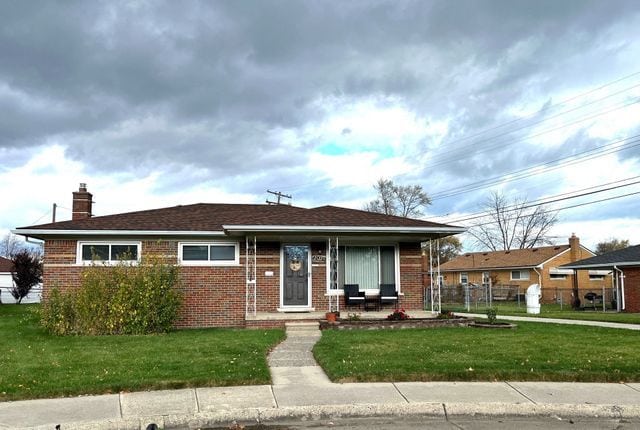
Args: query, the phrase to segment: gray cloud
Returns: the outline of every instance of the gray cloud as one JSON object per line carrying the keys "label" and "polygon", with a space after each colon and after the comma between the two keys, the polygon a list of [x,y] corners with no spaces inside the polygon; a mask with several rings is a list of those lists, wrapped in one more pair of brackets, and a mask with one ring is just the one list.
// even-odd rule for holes
{"label": "gray cloud", "polygon": [[[262,193],[265,183],[313,183],[316,179],[295,167],[303,164],[309,154],[282,147],[277,130],[297,130],[324,118],[315,101],[334,95],[354,102],[372,97],[397,96],[421,117],[450,121],[449,141],[511,119],[504,109],[523,99],[532,88],[548,95],[567,85],[566,80],[593,82],[581,70],[607,67],[603,64],[586,64],[607,53],[624,53],[624,44],[608,45],[605,40],[613,25],[639,21],[637,2],[561,1],[516,2],[506,1],[399,1],[311,2],[286,1],[188,2],[19,2],[0,5],[0,88],[7,88],[14,96],[0,98],[0,149],[34,147],[54,140],[66,143],[68,156],[86,162],[95,172],[150,171],[160,165],[175,173],[191,167],[211,178],[234,178],[233,191]],[[489,167],[490,175],[528,163],[531,158],[514,160],[515,148],[490,158],[457,159],[443,168],[450,174],[470,169],[484,175],[482,167]],[[183,186],[184,176],[178,175],[174,186]],[[427,169],[419,176],[427,178],[434,173]],[[533,158],[553,156],[542,152]],[[305,149],[313,142],[299,142]]]}

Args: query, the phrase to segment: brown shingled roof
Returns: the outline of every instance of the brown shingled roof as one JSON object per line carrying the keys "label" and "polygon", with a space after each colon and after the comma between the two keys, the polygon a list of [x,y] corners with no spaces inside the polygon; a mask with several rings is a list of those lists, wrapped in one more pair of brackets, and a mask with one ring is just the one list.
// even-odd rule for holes
{"label": "brown shingled roof", "polygon": [[569,249],[570,245],[559,245],[557,246],[550,246],[527,249],[518,249],[506,251],[481,252],[469,253],[459,256],[440,266],[440,271],[455,271],[496,269],[503,268],[534,267],[559,254]]}
{"label": "brown shingled roof", "polygon": [[0,257],[0,273],[11,272],[13,269],[13,264],[12,260],[2,257]]}
{"label": "brown shingled roof", "polygon": [[425,221],[332,206],[325,206],[309,209],[285,205],[243,204],[200,204],[171,207],[59,222],[19,228],[17,232],[21,229],[52,230],[113,230],[162,231],[223,231],[223,225],[251,225],[266,226],[271,225],[294,226],[385,227],[458,228],[451,226]]}

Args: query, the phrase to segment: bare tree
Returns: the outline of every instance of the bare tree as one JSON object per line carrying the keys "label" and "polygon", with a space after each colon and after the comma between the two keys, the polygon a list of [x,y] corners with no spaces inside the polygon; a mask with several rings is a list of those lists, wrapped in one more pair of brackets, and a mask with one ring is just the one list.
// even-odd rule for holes
{"label": "bare tree", "polygon": [[549,236],[550,231],[557,221],[557,213],[546,210],[542,205],[534,206],[527,203],[526,199],[518,198],[511,200],[499,192],[493,192],[487,199],[481,208],[488,214],[484,217],[479,218],[475,224],[469,228],[468,233],[474,238],[476,247],[495,251],[501,250],[533,248],[540,245],[552,243]]}
{"label": "bare tree", "polygon": [[598,243],[596,247],[595,254],[599,255],[629,247],[629,240],[620,240],[616,238],[609,238],[609,239]]}
{"label": "bare tree", "polygon": [[380,178],[374,186],[374,188],[377,192],[377,198],[366,204],[363,208],[370,212],[374,212],[405,217],[418,217],[423,214],[422,209],[432,202],[421,186],[417,185],[395,185],[392,180]]}
{"label": "bare tree", "polygon": [[11,259],[18,253],[26,248],[25,243],[18,236],[11,233],[8,233],[0,239],[0,255],[6,258]]}

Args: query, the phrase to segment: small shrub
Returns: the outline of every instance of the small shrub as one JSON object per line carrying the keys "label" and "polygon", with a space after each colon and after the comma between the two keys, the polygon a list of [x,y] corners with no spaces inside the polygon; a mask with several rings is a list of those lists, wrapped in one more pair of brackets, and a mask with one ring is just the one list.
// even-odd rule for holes
{"label": "small shrub", "polygon": [[444,310],[443,310],[435,317],[438,319],[452,319],[456,317],[452,311]]}
{"label": "small shrub", "polygon": [[360,321],[361,319],[361,315],[357,313],[349,313],[348,316],[348,320],[351,321]]}
{"label": "small shrub", "polygon": [[62,293],[54,288],[42,306],[41,323],[49,332],[57,334],[88,334],[92,335],[113,334],[140,334],[169,331],[176,319],[181,300],[180,295],[176,288],[179,282],[178,267],[164,263],[160,257],[150,256],[136,265],[122,261],[113,267],[95,263],[85,269],[82,274],[82,282],[80,288]]}
{"label": "small shrub", "polygon": [[392,313],[387,316],[387,320],[406,320],[410,318],[410,316],[406,313],[404,309],[395,309]]}
{"label": "small shrub", "polygon": [[26,297],[34,286],[42,282],[42,276],[43,268],[40,256],[27,250],[22,250],[15,255],[12,259],[13,267],[11,274],[14,285],[10,292],[19,305],[25,296]]}
{"label": "small shrub", "polygon": [[488,308],[486,311],[486,313],[489,325],[490,324],[496,324],[497,320],[497,310],[494,308]]}

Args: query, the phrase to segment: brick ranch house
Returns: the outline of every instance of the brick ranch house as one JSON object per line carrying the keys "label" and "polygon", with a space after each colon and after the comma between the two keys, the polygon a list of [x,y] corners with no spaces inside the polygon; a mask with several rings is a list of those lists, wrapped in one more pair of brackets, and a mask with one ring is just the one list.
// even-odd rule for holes
{"label": "brick ranch house", "polygon": [[640,245],[636,245],[620,250],[615,251],[570,263],[562,266],[563,269],[578,270],[597,270],[612,271],[614,283],[614,288],[620,298],[618,310],[629,312],[640,312]]}
{"label": "brick ranch house", "polygon": [[337,304],[344,310],[343,284],[356,284],[368,295],[378,295],[380,284],[394,284],[404,309],[423,309],[425,274],[422,269],[421,242],[463,232],[464,228],[326,205],[310,209],[285,205],[238,204],[195,204],[96,217],[92,217],[92,195],[82,183],[79,190],[73,193],[73,220],[14,229],[14,233],[44,240],[44,293],[54,286],[64,290],[80,286],[82,269],[97,256],[106,263],[113,263],[122,255],[131,255],[134,261],[147,254],[159,253],[181,267],[183,302],[177,327],[246,326],[275,326],[284,324],[283,318],[304,319],[303,313],[317,313],[318,317]]}
{"label": "brick ranch house", "polygon": [[[555,303],[561,301],[566,304],[571,304],[571,292],[575,278],[582,296],[591,291],[601,293],[603,287],[611,289],[612,281],[610,271],[597,269],[573,271],[560,266],[596,255],[581,244],[574,233],[569,239],[569,244],[503,251],[466,253],[439,266],[444,285],[487,284],[491,279],[492,285],[519,287],[522,295],[529,286],[534,283],[541,285],[542,303]],[[512,300],[513,296],[502,298]]]}

